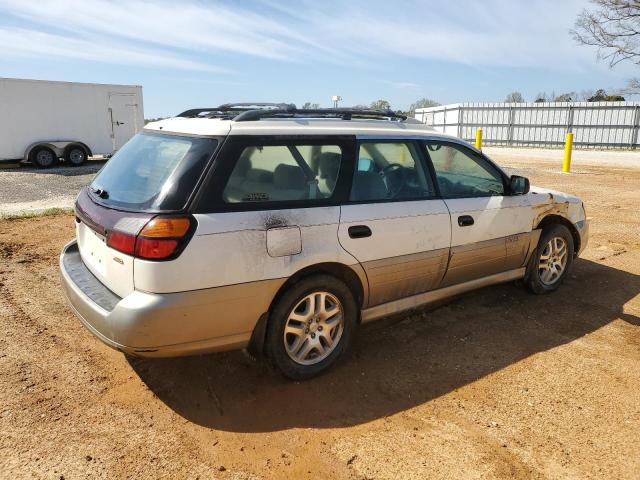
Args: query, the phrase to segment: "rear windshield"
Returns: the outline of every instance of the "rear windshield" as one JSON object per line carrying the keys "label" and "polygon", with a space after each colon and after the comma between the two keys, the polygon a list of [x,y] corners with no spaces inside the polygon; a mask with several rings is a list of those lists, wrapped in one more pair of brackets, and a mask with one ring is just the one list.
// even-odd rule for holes
{"label": "rear windshield", "polygon": [[218,139],[192,137],[144,132],[135,136],[128,142],[106,163],[89,187],[94,197],[98,202],[111,206],[137,210],[164,211],[180,210],[184,207],[206,164],[218,145]]}

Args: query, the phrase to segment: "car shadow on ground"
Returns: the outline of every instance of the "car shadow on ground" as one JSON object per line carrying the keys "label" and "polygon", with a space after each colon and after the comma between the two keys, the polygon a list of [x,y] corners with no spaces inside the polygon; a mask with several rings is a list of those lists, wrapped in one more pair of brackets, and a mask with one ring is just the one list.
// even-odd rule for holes
{"label": "car shadow on ground", "polygon": [[586,260],[578,260],[564,286],[553,295],[535,296],[512,284],[490,287],[463,296],[437,308],[396,319],[385,320],[362,327],[350,353],[338,365],[320,377],[301,383],[288,381],[267,366],[253,362],[239,352],[175,359],[130,359],[131,365],[142,381],[167,405],[181,416],[202,426],[236,432],[265,432],[297,427],[326,428],[352,426],[397,413],[428,401],[506,367],[529,356],[570,342],[602,327],[618,318],[640,326],[640,318],[623,312],[623,305],[640,293],[640,276]]}

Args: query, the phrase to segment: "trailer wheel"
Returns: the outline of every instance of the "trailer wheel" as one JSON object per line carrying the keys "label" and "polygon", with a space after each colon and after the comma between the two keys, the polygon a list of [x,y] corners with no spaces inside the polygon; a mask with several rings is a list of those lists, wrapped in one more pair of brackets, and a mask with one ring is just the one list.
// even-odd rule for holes
{"label": "trailer wheel", "polygon": [[52,166],[56,163],[57,159],[56,155],[50,148],[46,147],[39,147],[32,152],[31,160],[36,166],[40,168],[48,168]]}
{"label": "trailer wheel", "polygon": [[69,163],[70,165],[75,166],[79,166],[84,164],[87,159],[87,154],[85,150],[81,147],[77,146],[70,147],[65,153],[65,161]]}

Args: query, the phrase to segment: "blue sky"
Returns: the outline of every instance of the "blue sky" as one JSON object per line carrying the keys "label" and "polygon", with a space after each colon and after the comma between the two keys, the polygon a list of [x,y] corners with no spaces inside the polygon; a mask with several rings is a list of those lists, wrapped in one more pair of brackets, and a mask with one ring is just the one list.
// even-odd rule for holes
{"label": "blue sky", "polygon": [[334,93],[343,96],[343,105],[366,104],[379,98],[387,99],[394,108],[405,108],[416,99],[426,96],[444,104],[467,101],[502,101],[509,92],[519,89],[529,101],[540,91],[557,92],[623,88],[626,79],[640,73],[631,65],[620,65],[613,70],[598,60],[594,49],[577,46],[568,33],[580,11],[589,4],[584,0],[553,0],[417,1],[409,0],[235,1],[193,0],[175,1],[114,0],[50,1],[0,0],[0,77],[10,77],[106,83],[140,84],[144,87],[145,117],[167,116],[195,106],[211,106],[230,101],[286,101],[301,104],[307,101],[329,106]]}

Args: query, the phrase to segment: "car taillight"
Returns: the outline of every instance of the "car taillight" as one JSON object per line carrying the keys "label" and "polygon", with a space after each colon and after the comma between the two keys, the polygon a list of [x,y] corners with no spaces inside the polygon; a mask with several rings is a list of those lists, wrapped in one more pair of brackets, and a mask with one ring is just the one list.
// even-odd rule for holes
{"label": "car taillight", "polygon": [[109,232],[107,236],[107,246],[126,254],[130,255],[134,255],[135,250],[136,236],[114,230]]}
{"label": "car taillight", "polygon": [[172,257],[188,239],[192,224],[191,219],[186,217],[170,218],[156,217],[144,226],[137,236],[115,230],[108,233],[107,240],[108,246],[129,255],[144,259],[160,260]]}
{"label": "car taillight", "polygon": [[139,237],[136,243],[136,257],[150,259],[162,259],[171,256],[175,251],[178,245],[178,241],[171,239],[155,239],[141,238]]}

